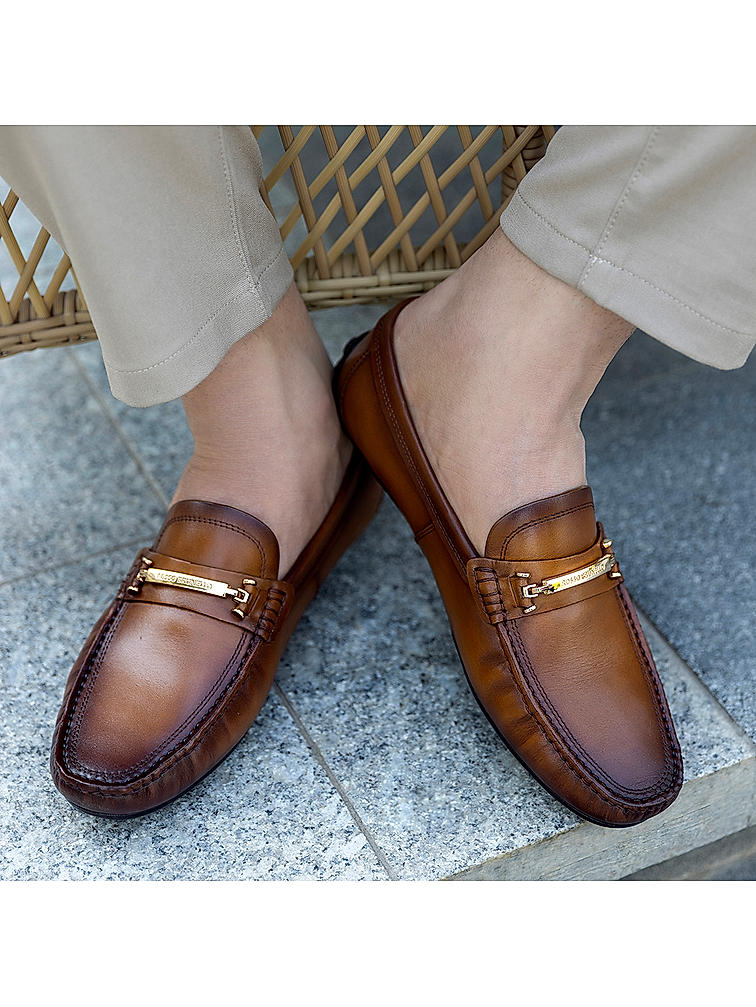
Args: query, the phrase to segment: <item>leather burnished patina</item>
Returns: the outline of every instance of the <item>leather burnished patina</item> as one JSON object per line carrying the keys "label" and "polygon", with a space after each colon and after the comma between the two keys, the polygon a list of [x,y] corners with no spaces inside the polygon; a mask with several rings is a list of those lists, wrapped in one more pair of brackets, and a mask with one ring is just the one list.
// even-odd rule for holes
{"label": "leather burnished patina", "polygon": [[591,490],[586,485],[522,506],[503,516],[490,529],[483,556],[478,555],[442,490],[421,445],[402,388],[393,346],[394,322],[405,301],[383,316],[371,333],[355,341],[348,351],[339,377],[338,402],[344,427],[410,524],[436,578],[466,675],[475,695],[496,731],[519,759],[551,793],[584,818],[606,826],[631,826],[660,813],[674,800],[683,782],[681,754],[665,695],[610,541],[596,520]]}
{"label": "leather burnished patina", "polygon": [[73,805],[95,814],[118,817],[142,814],[174,799],[214,768],[245,735],[265,701],[286,642],[299,618],[338,558],[371,521],[383,493],[356,450],[329,513],[284,578],[278,577],[279,547],[273,532],[257,518],[229,506],[194,500],[179,501],[171,508],[152,548],[140,551],[114,599],[95,626],[71,672],[54,732],[50,767],[56,786]]}

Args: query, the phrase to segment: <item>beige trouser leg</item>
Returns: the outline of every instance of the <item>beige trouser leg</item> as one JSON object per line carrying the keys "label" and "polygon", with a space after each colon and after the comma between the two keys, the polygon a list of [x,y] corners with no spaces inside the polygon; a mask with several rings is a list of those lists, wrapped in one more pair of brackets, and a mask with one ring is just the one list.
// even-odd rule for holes
{"label": "beige trouser leg", "polygon": [[[0,173],[71,255],[94,321],[114,395],[133,405],[145,406],[180,396],[205,378],[237,340],[268,318],[293,278],[274,221],[258,193],[262,164],[256,142],[247,127],[6,127],[0,130]],[[502,218],[502,227],[513,242],[536,263],[662,341],[699,360],[725,369],[742,365],[756,340],[756,129],[748,127],[567,127],[559,130],[543,161],[525,178]]]}
{"label": "beige trouser leg", "polygon": [[605,126],[593,127],[570,126],[559,129],[544,158],[525,178],[501,218],[501,227],[515,245],[541,267],[661,341],[702,362],[724,369],[742,366],[756,341],[756,127]]}
{"label": "beige trouser leg", "polygon": [[294,277],[275,222],[259,194],[262,169],[259,147],[248,127],[3,127],[0,131],[0,174],[70,255],[95,325],[113,394],[131,405],[145,406],[182,396],[209,374],[235,342],[268,319]]}

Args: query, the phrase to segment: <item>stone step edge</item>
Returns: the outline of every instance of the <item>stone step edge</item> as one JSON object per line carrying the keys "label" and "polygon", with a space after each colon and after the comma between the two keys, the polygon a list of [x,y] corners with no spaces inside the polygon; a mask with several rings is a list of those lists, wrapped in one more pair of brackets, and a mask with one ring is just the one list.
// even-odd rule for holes
{"label": "stone step edge", "polygon": [[756,756],[752,755],[740,761],[686,782],[674,804],[659,816],[630,829],[608,829],[584,822],[569,830],[466,869],[443,880],[615,880],[735,833],[756,823]]}

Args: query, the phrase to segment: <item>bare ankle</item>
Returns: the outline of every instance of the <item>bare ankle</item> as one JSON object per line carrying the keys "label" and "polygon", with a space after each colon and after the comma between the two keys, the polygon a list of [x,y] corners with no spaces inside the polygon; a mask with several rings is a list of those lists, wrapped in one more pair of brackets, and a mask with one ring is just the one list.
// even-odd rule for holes
{"label": "bare ankle", "polygon": [[508,509],[585,483],[585,451],[579,421],[585,405],[609,362],[633,329],[631,325],[533,264],[499,231],[472,258],[437,288],[408,305],[397,318],[395,345],[399,369],[418,432],[441,483],[477,548],[481,548],[491,524]]}
{"label": "bare ankle", "polygon": [[331,365],[296,288],[292,287],[267,323],[244,337],[232,348],[218,367],[182,400],[195,443],[195,451],[180,480],[173,500],[193,497],[231,505],[256,516],[271,528],[280,543],[281,570],[284,574],[318,526],[336,494],[352,448],[341,431],[330,386]]}

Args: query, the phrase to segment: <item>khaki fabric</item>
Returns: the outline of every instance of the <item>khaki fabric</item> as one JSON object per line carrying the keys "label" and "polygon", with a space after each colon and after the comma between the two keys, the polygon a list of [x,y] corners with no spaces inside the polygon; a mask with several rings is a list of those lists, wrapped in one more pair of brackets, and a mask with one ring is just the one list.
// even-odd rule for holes
{"label": "khaki fabric", "polygon": [[268,319],[294,277],[274,219],[258,192],[263,172],[259,148],[248,126],[174,127],[3,127],[0,131],[0,173],[70,256],[97,331],[113,395],[129,404],[142,407],[182,396],[210,373],[236,341]]}
{"label": "khaki fabric", "polygon": [[[131,405],[145,406],[181,396],[207,376],[236,341],[267,319],[294,278],[274,220],[258,193],[262,169],[259,148],[247,126],[200,127],[3,127],[0,131],[0,173],[70,255],[97,330],[113,394]],[[756,129],[749,127],[565,127],[558,131],[543,160],[527,175],[501,219],[502,229],[531,260],[658,339],[696,359],[725,369],[742,365],[755,342],[756,316]]]}
{"label": "khaki fabric", "polygon": [[519,249],[538,265],[659,340],[697,360],[724,369],[742,366],[756,341],[756,128],[735,126],[570,126],[559,129],[544,157],[523,180],[501,218],[502,229]]}

